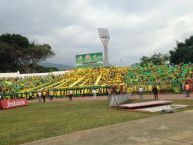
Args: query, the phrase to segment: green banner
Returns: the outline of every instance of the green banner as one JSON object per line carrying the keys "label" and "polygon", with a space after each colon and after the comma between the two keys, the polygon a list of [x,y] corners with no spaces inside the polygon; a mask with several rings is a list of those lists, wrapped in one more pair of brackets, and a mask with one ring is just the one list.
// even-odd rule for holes
{"label": "green banner", "polygon": [[103,55],[101,51],[100,53],[96,53],[86,54],[76,55],[76,67],[94,67],[103,66]]}

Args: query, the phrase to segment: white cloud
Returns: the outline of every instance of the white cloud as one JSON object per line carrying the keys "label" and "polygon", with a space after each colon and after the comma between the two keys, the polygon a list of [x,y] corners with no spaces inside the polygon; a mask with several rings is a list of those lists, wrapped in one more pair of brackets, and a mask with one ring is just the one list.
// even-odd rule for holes
{"label": "white cloud", "polygon": [[156,52],[166,53],[174,47],[176,40],[181,41],[193,34],[193,10],[193,1],[189,0],[147,0],[111,0],[107,1],[99,0],[54,0],[56,1],[48,0],[13,0],[0,0],[0,20],[1,22],[0,33],[18,33],[28,37],[31,41],[35,41],[39,43],[47,43],[51,45],[57,55],[48,61],[66,64],[75,65],[75,54],[98,52],[102,51],[102,44],[98,36],[97,27],[107,27],[110,34],[109,49],[110,63],[118,65],[122,64],[127,65],[139,61],[139,58],[145,55],[150,55]]}

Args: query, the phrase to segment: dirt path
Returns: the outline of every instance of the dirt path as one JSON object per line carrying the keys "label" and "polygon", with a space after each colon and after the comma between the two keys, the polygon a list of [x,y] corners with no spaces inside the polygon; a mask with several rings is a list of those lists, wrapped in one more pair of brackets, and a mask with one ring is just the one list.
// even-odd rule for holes
{"label": "dirt path", "polygon": [[[190,97],[185,97],[185,95],[183,94],[178,94],[166,93],[164,94],[159,94],[159,99],[164,99],[169,100],[167,99],[171,100],[175,99],[186,100],[193,100],[193,93],[191,93]],[[92,96],[88,96],[90,97],[73,97],[73,101],[82,101],[93,100]],[[70,100],[66,97],[64,98],[56,98],[52,101],[55,102],[68,101]],[[154,99],[154,96],[151,94],[144,94],[144,99]],[[98,96],[97,95],[96,100],[107,100],[107,96]],[[139,96],[136,94],[135,94],[131,96],[131,99],[139,99]],[[38,100],[30,100],[30,103],[38,102]],[[45,100],[48,102],[49,102],[49,99]]]}
{"label": "dirt path", "polygon": [[24,145],[192,145],[193,143],[193,110],[189,111],[171,114],[167,114],[139,120],[103,127],[98,128],[84,131],[77,132],[56,137],[41,140],[26,144]]}
{"label": "dirt path", "polygon": [[[190,94],[190,97],[185,97],[185,94],[180,94],[166,93],[161,93],[163,94],[159,94],[158,97],[160,99],[164,99],[169,100],[167,99],[171,100],[175,99],[182,100],[193,100],[193,93]],[[153,94],[144,94],[144,99],[154,99],[154,98]],[[135,94],[132,96],[131,95],[131,99],[139,99],[139,95]]]}

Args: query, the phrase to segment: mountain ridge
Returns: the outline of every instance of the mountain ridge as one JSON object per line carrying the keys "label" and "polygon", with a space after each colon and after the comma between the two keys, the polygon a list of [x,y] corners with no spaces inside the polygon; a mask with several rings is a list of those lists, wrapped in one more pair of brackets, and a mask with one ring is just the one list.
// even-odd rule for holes
{"label": "mountain ridge", "polygon": [[59,70],[63,70],[70,69],[74,68],[74,67],[70,65],[58,64],[53,63],[49,62],[41,62],[40,65],[46,67],[55,67],[59,69]]}

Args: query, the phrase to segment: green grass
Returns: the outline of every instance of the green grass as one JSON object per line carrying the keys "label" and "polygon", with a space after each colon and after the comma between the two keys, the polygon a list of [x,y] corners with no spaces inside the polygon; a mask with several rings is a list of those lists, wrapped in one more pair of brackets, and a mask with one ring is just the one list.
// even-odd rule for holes
{"label": "green grass", "polygon": [[143,118],[152,116],[155,114],[147,113],[131,112],[114,109],[109,108],[107,101],[74,101],[70,102],[58,102],[44,103],[46,104],[40,103],[33,103],[26,107],[22,107],[14,109],[6,110],[0,110],[0,145],[15,145],[28,142],[39,139],[51,137],[81,130],[89,129],[98,127],[117,123],[126,122],[131,120]]}
{"label": "green grass", "polygon": [[[89,129],[118,123],[127,122],[131,120],[141,119],[142,118],[154,116],[160,113],[154,113],[132,112],[109,108],[107,101],[73,101],[71,102],[60,102],[38,103],[34,103],[29,105],[29,106],[12,109],[6,110],[0,110],[0,145],[16,145],[40,139],[45,138],[56,136],[81,130]],[[193,101],[189,100],[181,100],[177,101],[174,101],[175,103],[193,105]],[[137,100],[132,100],[129,102],[140,102]]]}

